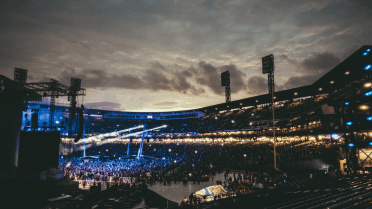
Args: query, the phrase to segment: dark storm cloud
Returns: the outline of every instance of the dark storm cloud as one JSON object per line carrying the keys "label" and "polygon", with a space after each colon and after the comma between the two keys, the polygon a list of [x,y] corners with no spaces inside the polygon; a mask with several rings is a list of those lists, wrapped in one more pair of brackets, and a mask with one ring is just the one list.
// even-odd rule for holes
{"label": "dark storm cloud", "polygon": [[222,95],[224,91],[223,92],[223,87],[221,87],[221,83],[219,82],[221,78],[220,77],[220,72],[215,67],[210,64],[207,63],[203,61],[201,62],[200,62],[198,66],[200,71],[196,80],[198,84],[203,85],[208,87],[216,94]]}
{"label": "dark storm cloud", "polygon": [[290,58],[286,55],[280,55],[279,58],[283,59],[295,66],[302,75],[298,75],[292,76],[282,85],[278,86],[277,90],[283,90],[312,84],[314,82],[326,73],[331,70],[338,65],[341,61],[341,59],[337,57],[334,53],[330,52],[325,52],[321,53],[313,53],[309,56],[299,63],[295,60]]}
{"label": "dark storm cloud", "polygon": [[[139,89],[143,88],[144,84],[142,80],[136,76],[129,74],[119,75],[115,75],[99,69],[86,69],[82,71],[78,71],[73,68],[65,68],[62,72],[56,79],[61,83],[65,85],[70,85],[71,77],[78,78],[82,79],[82,87],[87,88],[91,88],[102,87],[104,88],[115,87],[131,89]],[[39,81],[44,81],[48,78],[44,77]]]}
{"label": "dark storm cloud", "polygon": [[247,88],[248,86],[248,93],[252,94],[253,95],[260,95],[266,93],[268,93],[268,83],[267,78],[264,78],[260,76],[253,76],[249,78],[248,81]]}
{"label": "dark storm cloud", "polygon": [[121,104],[112,102],[95,102],[93,103],[86,103],[85,102],[84,107],[88,109],[92,109],[109,110],[122,110],[122,108]]}
{"label": "dark storm cloud", "polygon": [[[220,73],[225,70],[231,70],[231,90],[233,94],[246,91],[256,94],[267,93],[267,78],[251,77],[257,75],[250,73],[260,71],[256,65],[261,56],[275,53],[277,65],[276,77],[277,89],[290,88],[309,84],[321,76],[361,46],[371,42],[372,0],[302,0],[264,1],[260,0],[240,1],[241,0],[167,1],[129,0],[113,1],[65,0],[67,1],[28,0],[0,1],[0,73],[12,78],[14,67],[29,69],[29,82],[37,81],[51,77],[69,86],[70,77],[82,78],[82,85],[87,88],[116,88],[140,90],[145,94],[165,91],[169,98],[179,93],[203,96],[206,92],[223,96],[225,88],[220,86]],[[194,107],[203,106],[197,102],[192,103]],[[136,97],[136,91],[131,91]]]}
{"label": "dark storm cloud", "polygon": [[221,95],[224,93],[224,87],[221,86],[221,73],[226,71],[230,71],[230,75],[231,91],[232,93],[236,93],[242,90],[246,90],[246,84],[244,81],[245,77],[246,79],[246,74],[243,72],[237,69],[235,65],[232,64],[219,67],[215,67],[203,61],[201,61],[198,66],[199,68],[199,72],[196,79],[197,83],[208,87],[216,94]]}
{"label": "dark storm cloud", "polygon": [[339,64],[341,60],[334,53],[330,52],[325,52],[323,53],[314,53],[309,57],[304,60],[301,64],[301,65],[307,72],[305,73],[315,75],[313,74],[320,75],[321,75],[329,71],[333,68],[338,64]]}
{"label": "dark storm cloud", "polygon": [[291,76],[283,85],[279,85],[277,88],[277,90],[284,90],[302,86],[309,85],[316,81],[316,80],[320,78],[320,76],[318,75],[307,75],[303,76]]}
{"label": "dark storm cloud", "polygon": [[[169,66],[165,66],[158,62],[150,64],[149,69],[145,71],[143,75],[124,74],[116,75],[101,69],[95,69],[75,70],[77,69],[67,67],[58,75],[54,77],[43,77],[38,81],[46,81],[51,78],[56,79],[61,83],[69,86],[71,77],[82,79],[82,86],[85,88],[113,88],[111,87],[129,89],[145,89],[153,91],[170,91],[179,92],[185,94],[190,93],[194,95],[204,94],[207,91],[202,87],[206,87],[212,90],[216,94],[222,95],[224,92],[224,87],[221,86],[221,80],[220,73],[226,71],[230,71],[230,76],[232,93],[237,93],[246,89],[246,83],[242,80],[246,78],[246,74],[237,69],[235,65],[225,65],[221,67],[215,67],[203,61],[199,63],[198,67],[191,66],[187,68],[183,68],[179,66],[174,66],[175,69]],[[200,85],[192,84],[191,80],[194,81]]]}

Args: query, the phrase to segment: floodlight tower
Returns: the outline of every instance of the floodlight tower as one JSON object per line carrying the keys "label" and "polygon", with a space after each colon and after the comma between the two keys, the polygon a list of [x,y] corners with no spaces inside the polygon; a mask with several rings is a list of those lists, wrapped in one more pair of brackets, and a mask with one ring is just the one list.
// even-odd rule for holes
{"label": "floodlight tower", "polygon": [[25,84],[27,80],[27,70],[25,69],[15,68],[14,73],[14,81],[20,84]]}
{"label": "floodlight tower", "polygon": [[274,148],[274,169],[276,169],[276,147],[275,128],[275,123],[274,104],[274,94],[275,90],[274,81],[274,73],[275,69],[274,62],[274,55],[272,54],[262,58],[262,70],[263,74],[268,74],[268,84],[269,94],[271,94],[272,99],[272,103],[273,123],[273,128]]}
{"label": "floodlight tower", "polygon": [[221,86],[225,86],[225,91],[226,103],[231,102],[231,97],[230,84],[231,86],[230,81],[230,71],[226,71],[222,73],[221,74]]}

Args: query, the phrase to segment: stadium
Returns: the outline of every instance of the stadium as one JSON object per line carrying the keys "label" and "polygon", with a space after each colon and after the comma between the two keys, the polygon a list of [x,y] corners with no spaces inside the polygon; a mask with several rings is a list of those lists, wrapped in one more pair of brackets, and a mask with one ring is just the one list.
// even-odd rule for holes
{"label": "stadium", "polygon": [[[356,51],[323,76],[310,85],[285,90],[232,101],[227,90],[225,103],[190,110],[165,112],[131,112],[88,109],[76,105],[76,96],[88,94],[76,79],[67,87],[55,81],[40,83],[26,83],[25,78],[27,70],[15,68],[15,80],[0,75],[1,87],[0,99],[12,102],[1,104],[1,132],[4,137],[2,164],[8,166],[16,166],[23,171],[13,171],[31,176],[37,173],[44,181],[41,189],[32,189],[23,193],[25,200],[37,199],[38,209],[48,204],[64,208],[130,208],[144,200],[146,207],[163,208],[244,208],[248,205],[252,208],[350,208],[368,208],[372,201],[372,193],[366,186],[372,184],[371,174],[372,170],[372,46],[366,45]],[[68,96],[71,106],[56,106],[53,99],[59,96]],[[32,184],[30,179],[17,180],[9,175],[8,179],[20,182],[18,186]],[[18,119],[9,116],[15,111]],[[15,189],[9,189],[11,194],[18,193]],[[44,193],[46,187],[50,195]]]}

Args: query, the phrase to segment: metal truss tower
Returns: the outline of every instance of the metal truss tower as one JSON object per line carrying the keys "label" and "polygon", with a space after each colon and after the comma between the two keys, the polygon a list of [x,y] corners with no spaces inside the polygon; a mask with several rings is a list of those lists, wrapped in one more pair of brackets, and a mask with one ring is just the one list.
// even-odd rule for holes
{"label": "metal truss tower", "polygon": [[[59,83],[58,81],[53,79],[49,82],[26,83],[27,74],[27,70],[15,68],[14,77],[15,75],[15,80],[22,84],[26,88],[34,91],[42,95],[42,97],[51,97],[50,104],[49,127],[54,127],[55,99],[61,96],[68,96],[70,101],[70,116],[69,121],[75,118],[76,106],[76,96],[86,96],[86,89],[80,88],[81,80],[75,78],[71,78],[71,86],[69,87]],[[69,136],[71,136],[70,132],[71,128],[69,126]]]}
{"label": "metal truss tower", "polygon": [[138,148],[137,160],[141,159],[143,156],[143,146],[145,135],[147,129],[147,125],[145,123],[144,125],[143,132],[141,138],[141,142],[139,150]]}

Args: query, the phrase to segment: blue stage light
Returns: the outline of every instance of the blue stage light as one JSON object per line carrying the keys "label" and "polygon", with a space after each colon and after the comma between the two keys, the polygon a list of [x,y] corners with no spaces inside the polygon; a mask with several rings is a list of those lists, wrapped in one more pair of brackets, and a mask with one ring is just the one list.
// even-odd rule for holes
{"label": "blue stage light", "polygon": [[365,52],[364,51],[363,56],[365,56],[369,53]]}
{"label": "blue stage light", "polygon": [[367,118],[368,121],[372,121],[372,116],[368,117]]}
{"label": "blue stage light", "polygon": [[369,145],[372,146],[372,142],[369,142]]}
{"label": "blue stage light", "polygon": [[346,105],[347,105],[351,104],[348,102],[343,103]]}
{"label": "blue stage light", "polygon": [[370,70],[372,67],[372,65],[368,64],[370,65],[366,65],[364,68],[364,70]]}
{"label": "blue stage light", "polygon": [[353,123],[352,121],[348,121],[347,123],[346,121],[346,125],[350,126],[354,124]]}
{"label": "blue stage light", "polygon": [[284,183],[286,183],[286,180],[284,180]]}
{"label": "blue stage light", "polygon": [[369,52],[372,50],[370,49],[365,50],[368,52]]}
{"label": "blue stage light", "polygon": [[355,145],[352,143],[348,143],[349,148],[350,147],[354,147]]}
{"label": "blue stage light", "polygon": [[371,96],[372,95],[372,91],[368,91],[370,92],[367,92],[363,95],[367,96]]}

